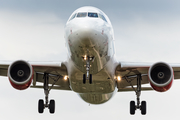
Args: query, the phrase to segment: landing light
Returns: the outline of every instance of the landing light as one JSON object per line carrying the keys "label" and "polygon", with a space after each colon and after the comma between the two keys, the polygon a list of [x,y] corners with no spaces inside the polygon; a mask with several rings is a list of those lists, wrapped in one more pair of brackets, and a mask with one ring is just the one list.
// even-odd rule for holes
{"label": "landing light", "polygon": [[120,75],[119,77],[118,75],[117,80],[120,81],[121,79]]}
{"label": "landing light", "polygon": [[66,80],[68,79],[68,76],[66,74],[63,79]]}
{"label": "landing light", "polygon": [[85,60],[87,60],[87,56],[85,54],[84,59]]}

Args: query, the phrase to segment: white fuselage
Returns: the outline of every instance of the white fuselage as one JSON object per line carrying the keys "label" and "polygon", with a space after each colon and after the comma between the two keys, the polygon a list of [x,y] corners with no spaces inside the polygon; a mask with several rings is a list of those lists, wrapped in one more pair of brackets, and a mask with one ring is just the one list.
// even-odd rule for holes
{"label": "white fuselage", "polygon": [[[92,7],[84,7],[77,10],[72,14],[65,27],[65,36],[66,44],[68,51],[69,61],[67,65],[70,84],[72,90],[76,92],[80,95],[82,99],[89,103],[96,104],[104,103],[110,99],[114,93],[116,84],[115,83],[114,76],[115,68],[117,63],[114,58],[114,35],[112,26],[107,16],[103,12],[96,8]],[[90,61],[90,69],[89,71],[92,76],[93,83],[91,84],[88,83],[82,84],[83,74],[86,74],[86,57],[90,57],[94,59]],[[95,17],[90,17],[91,13],[99,15]],[[81,13],[86,14],[86,16],[80,17],[82,16],[77,17]],[[103,15],[105,20],[104,21],[100,15]]]}

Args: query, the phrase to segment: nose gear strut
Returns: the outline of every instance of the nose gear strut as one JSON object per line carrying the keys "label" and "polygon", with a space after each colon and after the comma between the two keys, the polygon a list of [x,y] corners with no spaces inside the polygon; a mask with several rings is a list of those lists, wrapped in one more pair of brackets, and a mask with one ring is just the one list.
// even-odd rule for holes
{"label": "nose gear strut", "polygon": [[92,74],[90,74],[90,62],[94,60],[94,57],[92,57],[87,56],[87,57],[82,59],[86,60],[86,74],[83,74],[83,84],[87,83],[86,82],[86,80],[89,80],[89,83],[92,84]]}

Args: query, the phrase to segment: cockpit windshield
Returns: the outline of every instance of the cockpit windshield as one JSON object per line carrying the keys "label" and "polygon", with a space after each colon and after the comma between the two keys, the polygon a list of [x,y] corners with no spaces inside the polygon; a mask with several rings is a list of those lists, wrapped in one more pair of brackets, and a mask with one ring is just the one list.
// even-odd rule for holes
{"label": "cockpit windshield", "polygon": [[108,21],[106,19],[102,14],[98,13],[100,14],[93,12],[87,12],[89,13],[85,12],[78,12],[80,13],[76,13],[72,15],[72,17],[68,20],[70,21],[77,17],[77,18],[84,17],[96,18],[100,18],[106,22]]}
{"label": "cockpit windshield", "polygon": [[99,14],[99,17],[103,20],[107,22],[107,21],[103,15],[101,14]]}
{"label": "cockpit windshield", "polygon": [[73,14],[69,21],[75,18],[77,14],[75,14],[77,13]]}
{"label": "cockpit windshield", "polygon": [[88,16],[89,17],[91,17],[98,18],[98,14],[96,13],[90,13],[89,11]]}
{"label": "cockpit windshield", "polygon": [[81,12],[83,13],[79,13],[78,12],[77,17],[86,17],[87,15],[87,13],[85,12]]}

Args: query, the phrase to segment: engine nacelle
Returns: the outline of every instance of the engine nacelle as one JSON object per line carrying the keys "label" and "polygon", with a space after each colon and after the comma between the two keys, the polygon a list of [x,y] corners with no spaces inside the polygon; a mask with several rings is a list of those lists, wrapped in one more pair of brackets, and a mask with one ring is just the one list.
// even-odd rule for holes
{"label": "engine nacelle", "polygon": [[157,62],[159,63],[156,63],[149,68],[148,75],[151,87],[155,90],[159,92],[164,92],[168,90],[169,90],[172,85],[172,84],[174,77],[174,73],[172,67],[166,63],[162,62]]}
{"label": "engine nacelle", "polygon": [[8,77],[11,84],[15,89],[22,90],[27,89],[30,85],[32,81],[33,77],[33,69],[31,65],[27,62],[22,60],[19,60],[14,62],[9,66],[8,71]]}

